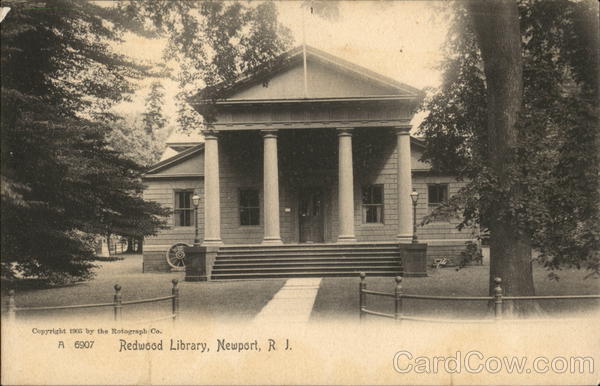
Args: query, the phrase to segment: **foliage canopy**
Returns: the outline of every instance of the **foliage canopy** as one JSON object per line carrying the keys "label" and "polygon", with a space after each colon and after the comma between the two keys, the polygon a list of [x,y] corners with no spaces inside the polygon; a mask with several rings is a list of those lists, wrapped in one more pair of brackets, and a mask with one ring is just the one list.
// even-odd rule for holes
{"label": "foliage canopy", "polygon": [[[591,1],[576,2],[567,0],[548,1],[526,0],[518,2],[522,47],[523,77],[523,105],[516,125],[519,133],[518,144],[508,150],[506,168],[510,184],[500,184],[489,160],[498,149],[491,147],[486,128],[487,110],[487,90],[478,43],[467,11],[462,3],[455,4],[452,26],[445,49],[446,59],[442,65],[444,76],[440,89],[429,97],[422,108],[430,112],[422,123],[420,133],[425,138],[426,148],[423,158],[431,163],[435,171],[455,175],[469,182],[442,210],[463,212],[462,227],[479,223],[486,230],[492,219],[508,220],[517,225],[520,232],[531,240],[531,246],[539,251],[538,260],[551,269],[558,269],[563,265],[579,267],[583,265],[598,275],[600,256],[599,186],[598,87],[598,4]],[[508,206],[500,206],[499,202],[507,202]],[[514,196],[515,187],[521,194]]]}
{"label": "foliage canopy", "polygon": [[[154,233],[163,226],[168,210],[141,198],[143,167],[137,163],[147,160],[118,145],[120,138],[130,143],[135,130],[127,130],[125,121],[110,111],[111,107],[127,99],[135,89],[135,81],[148,76],[150,70],[115,52],[111,47],[122,42],[125,31],[155,37],[157,32],[168,37],[169,45],[165,56],[179,59],[183,69],[179,75],[180,84],[189,87],[180,94],[188,115],[181,113],[180,124],[187,128],[198,128],[198,120],[184,103],[184,98],[202,86],[230,80],[280,53],[286,45],[285,33],[278,24],[275,5],[267,2],[256,5],[214,2],[123,2],[109,6],[91,1],[51,0],[32,3],[8,0],[1,3],[12,10],[1,24],[2,106],[1,118],[2,140],[2,274],[5,278],[20,275],[52,279],[89,277],[93,252],[91,240],[95,234],[118,234],[137,238]],[[164,126],[160,109],[162,95],[157,84],[149,98],[145,126],[149,134]]]}

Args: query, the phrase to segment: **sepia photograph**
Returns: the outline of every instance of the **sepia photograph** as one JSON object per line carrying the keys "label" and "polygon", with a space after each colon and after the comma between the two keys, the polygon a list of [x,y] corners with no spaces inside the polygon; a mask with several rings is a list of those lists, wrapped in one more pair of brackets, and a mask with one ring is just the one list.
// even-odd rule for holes
{"label": "sepia photograph", "polygon": [[0,0],[1,143],[1,364],[0,383],[8,385],[385,384],[430,385],[597,385],[600,380],[600,102],[600,2],[593,0],[366,0],[232,0]]}

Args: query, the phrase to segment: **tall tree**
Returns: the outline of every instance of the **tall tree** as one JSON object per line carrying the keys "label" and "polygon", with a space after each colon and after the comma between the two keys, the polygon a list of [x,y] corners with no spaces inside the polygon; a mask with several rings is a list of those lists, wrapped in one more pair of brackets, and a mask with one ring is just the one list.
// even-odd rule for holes
{"label": "tall tree", "polygon": [[424,156],[437,170],[458,175],[469,180],[467,186],[449,202],[448,208],[462,208],[464,216],[463,226],[476,223],[491,232],[491,277],[502,276],[508,294],[526,295],[534,292],[531,274],[531,246],[539,252],[538,261],[553,270],[564,265],[585,266],[598,274],[600,231],[598,216],[598,115],[598,6],[592,2],[552,1],[513,1],[459,3],[455,8],[453,26],[447,43],[444,80],[440,90],[427,101],[424,108],[430,112],[420,128],[427,142]]}
{"label": "tall tree", "polygon": [[145,101],[145,111],[143,114],[144,129],[147,135],[151,137],[164,128],[166,124],[166,120],[163,115],[162,109],[165,102],[164,99],[165,95],[163,86],[159,81],[155,81],[151,84],[149,93]]}
{"label": "tall tree", "polygon": [[[207,88],[206,98],[217,98],[220,91],[231,85],[242,73],[248,74],[263,68],[287,48],[291,41],[290,32],[279,24],[276,5],[272,2],[249,3],[236,1],[230,2],[200,1],[170,2],[147,2],[123,1],[120,8],[132,19],[142,23],[150,21],[158,33],[168,37],[168,45],[164,57],[176,59],[181,67],[177,78],[180,85],[178,122],[183,130],[195,130],[202,120],[185,102],[200,89]],[[202,114],[209,122],[213,117],[213,111],[209,109]]]}
{"label": "tall tree", "polygon": [[111,126],[111,130],[107,135],[107,141],[110,148],[122,154],[127,158],[131,159],[146,168],[158,162],[164,149],[166,139],[169,133],[173,128],[167,126],[154,134],[150,135],[146,132],[142,114],[134,113],[129,113],[114,121]]}
{"label": "tall tree", "polygon": [[[490,249],[490,271],[496,275],[504,278],[503,288],[507,294],[534,295],[532,268],[530,237],[519,225],[517,216],[513,214],[512,203],[521,201],[522,191],[520,184],[515,184],[511,173],[514,163],[514,155],[519,139],[518,129],[516,123],[521,111],[523,96],[523,73],[521,39],[518,8],[515,0],[499,0],[494,2],[473,1],[468,4],[481,54],[486,83],[487,105],[487,127],[488,149],[494,149],[488,153],[491,171],[498,185],[506,187],[505,193],[497,203],[496,213],[489,213]],[[493,278],[490,276],[490,292],[493,285]]]}
{"label": "tall tree", "polygon": [[102,7],[87,1],[50,0],[41,2],[1,1],[12,10],[1,24],[2,106],[1,110],[2,240],[2,276],[9,277],[19,274],[55,281],[89,278],[93,251],[88,242],[88,234],[107,234],[134,227],[152,235],[161,225],[164,212],[157,204],[145,202],[140,197],[142,167],[108,146],[106,137],[115,118],[109,111],[112,105],[125,99],[133,90],[131,80],[143,76],[144,69],[111,50],[111,44],[120,41],[120,32],[135,26],[132,21],[112,8]]}
{"label": "tall tree", "polygon": [[[173,128],[167,127],[159,129],[151,134],[146,131],[147,126],[144,123],[144,116],[139,114],[126,114],[122,119],[116,119],[111,126],[111,130],[107,135],[107,141],[110,149],[114,150],[131,160],[142,166],[144,170],[159,161],[161,155],[164,150],[166,137]],[[127,250],[128,253],[142,253],[143,238],[151,230],[153,226],[151,222],[147,222],[147,218],[139,216],[136,212],[136,207],[128,208],[130,215],[124,225],[114,228],[113,232],[128,239]],[[137,194],[141,197],[141,191]]]}

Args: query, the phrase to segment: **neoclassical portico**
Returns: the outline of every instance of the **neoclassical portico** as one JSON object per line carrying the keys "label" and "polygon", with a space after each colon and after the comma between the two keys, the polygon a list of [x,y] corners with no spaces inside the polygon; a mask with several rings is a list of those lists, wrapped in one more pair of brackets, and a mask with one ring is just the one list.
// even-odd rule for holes
{"label": "neoclassical portico", "polygon": [[[189,267],[200,280],[221,278],[350,275],[360,272],[378,275],[425,275],[425,243],[413,243],[413,210],[421,217],[452,189],[444,179],[423,173],[429,170],[410,151],[421,152],[424,145],[410,135],[411,121],[423,95],[421,91],[311,47],[289,51],[262,72],[258,71],[227,86],[221,85],[201,91],[187,102],[205,118],[204,140],[189,148],[171,147],[177,153],[159,162],[144,177],[150,184],[143,196],[172,208],[171,225],[145,245],[144,270],[154,270],[164,266],[164,250],[168,259],[192,236],[199,257]],[[420,230],[419,240],[448,240],[437,225]],[[413,209],[411,195],[413,186],[422,197]]]}
{"label": "neoclassical portico", "polygon": [[[390,241],[411,242],[412,232],[410,121],[422,93],[418,90],[307,46],[307,71],[302,71],[302,55],[300,50],[290,52],[277,68],[261,77],[244,79],[223,92],[216,101],[199,94],[189,102],[202,114],[207,108],[216,113],[216,119],[205,133],[204,189],[205,193],[204,244],[227,244],[229,240],[251,239],[254,244],[261,230],[263,244],[299,243],[304,239],[299,233],[303,216],[318,218],[326,235],[313,239],[327,242],[350,243],[369,240],[366,235],[381,239],[378,230]],[[243,146],[263,147],[253,155],[262,158],[261,183],[258,203],[248,210],[260,210],[261,220],[249,227],[234,226],[236,198],[238,193],[231,191],[232,176],[225,177],[230,185],[222,192],[220,170],[220,135],[225,134],[254,133],[249,138],[261,139]],[[327,164],[322,167],[328,170],[289,170],[289,161],[282,170],[280,157],[294,147],[294,151],[302,151],[302,146],[312,146],[311,139],[303,136],[303,141],[281,149],[281,138],[289,138],[292,132],[317,132],[335,134],[337,145],[328,142],[326,153],[337,156],[337,165]],[[354,157],[369,140],[369,130],[376,137],[396,134],[392,153],[397,159],[393,176],[388,165],[384,173],[357,168]],[[364,194],[361,190],[368,179],[375,187],[381,207],[375,218],[377,224],[365,224]],[[302,188],[312,189],[304,198],[300,197]],[[357,131],[362,133],[362,144],[355,141]],[[251,164],[255,161],[247,159],[239,162]],[[307,95],[303,89],[304,82],[307,86]],[[222,151],[237,152],[233,148]]]}
{"label": "neoclassical portico", "polygon": [[[337,140],[337,218],[338,228],[337,243],[350,243],[358,241],[355,234],[355,221],[357,217],[354,194],[355,188],[353,154],[353,128],[340,128],[336,130]],[[278,142],[279,130],[259,130],[262,139],[263,169],[262,177],[263,197],[262,209],[264,234],[262,240],[264,244],[282,244],[280,215],[281,211],[279,159],[278,158]],[[203,245],[221,245],[221,210],[219,150],[219,132],[212,130],[204,132],[205,142],[204,182],[205,186],[205,210],[204,223],[205,235]],[[410,243],[412,236],[412,204],[410,199],[411,183],[410,126],[395,127],[397,154],[397,189],[398,219],[397,240],[401,243]]]}

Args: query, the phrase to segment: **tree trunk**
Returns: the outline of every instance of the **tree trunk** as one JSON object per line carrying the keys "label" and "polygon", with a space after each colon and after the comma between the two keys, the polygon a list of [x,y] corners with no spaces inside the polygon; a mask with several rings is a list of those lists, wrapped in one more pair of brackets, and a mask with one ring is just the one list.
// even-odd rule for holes
{"label": "tree trunk", "polygon": [[143,238],[140,238],[136,240],[137,242],[137,253],[143,253]]}
{"label": "tree trunk", "polygon": [[111,235],[109,232],[106,237],[107,237],[107,243],[108,253],[109,257],[112,256],[111,245]]}
{"label": "tree trunk", "polygon": [[[513,0],[503,0],[487,1],[476,0],[467,2],[481,52],[486,80],[488,111],[489,156],[491,164],[500,186],[514,186],[509,175],[511,164],[511,153],[518,140],[518,130],[515,126],[522,105],[523,91],[521,36],[517,3]],[[496,276],[503,280],[502,287],[505,295],[534,295],[531,255],[531,248],[529,238],[521,232],[514,218],[508,215],[498,218],[498,214],[509,214],[510,203],[508,199],[497,203],[493,213],[483,214],[488,216],[490,236],[490,295],[493,291],[493,281]],[[519,188],[511,188],[510,195],[513,199],[520,195]],[[520,311],[522,306],[514,309]]]}
{"label": "tree trunk", "polygon": [[133,253],[135,252],[134,248],[134,244],[135,240],[133,237],[128,237],[127,240],[127,248],[125,252],[128,253]]}

